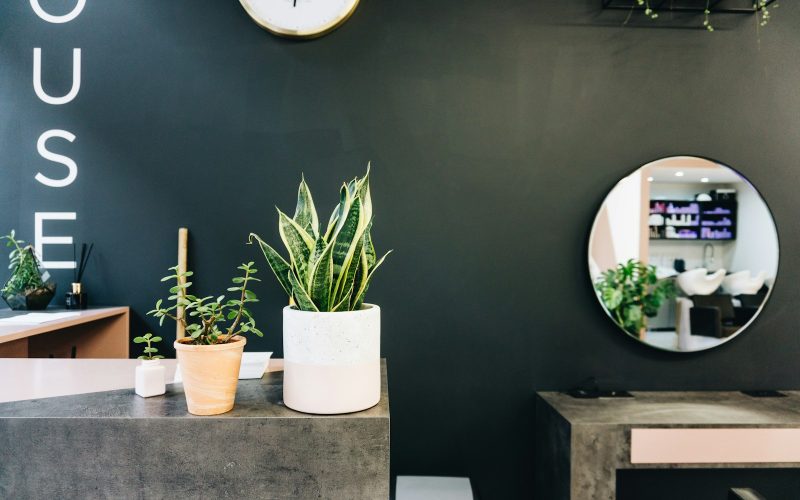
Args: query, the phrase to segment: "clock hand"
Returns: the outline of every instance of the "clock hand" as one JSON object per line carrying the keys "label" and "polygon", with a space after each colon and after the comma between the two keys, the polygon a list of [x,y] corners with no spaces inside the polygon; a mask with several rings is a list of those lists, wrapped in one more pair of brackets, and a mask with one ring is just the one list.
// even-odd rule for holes
{"label": "clock hand", "polygon": [[298,0],[294,0],[293,5],[293,7],[296,7],[297,1]]}

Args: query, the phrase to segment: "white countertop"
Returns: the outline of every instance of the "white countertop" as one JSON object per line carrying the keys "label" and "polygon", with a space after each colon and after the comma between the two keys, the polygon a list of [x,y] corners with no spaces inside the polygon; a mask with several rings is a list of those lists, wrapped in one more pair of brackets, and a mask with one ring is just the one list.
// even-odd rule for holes
{"label": "white countertop", "polygon": [[[141,362],[136,359],[50,359],[2,358],[0,362],[0,380],[6,381],[0,387],[0,403],[123,389],[134,389],[135,367]],[[175,359],[164,359],[160,361],[166,368],[166,379],[168,383],[173,380],[177,364]],[[269,362],[267,372],[281,371],[283,367],[283,359],[274,359]]]}
{"label": "white countertop", "polygon": [[[135,368],[141,361],[134,359],[7,359],[0,359],[0,379],[11,383],[0,384],[0,402],[5,402],[124,389],[134,387]],[[166,380],[171,381],[175,374],[176,359],[161,360],[166,369]]]}

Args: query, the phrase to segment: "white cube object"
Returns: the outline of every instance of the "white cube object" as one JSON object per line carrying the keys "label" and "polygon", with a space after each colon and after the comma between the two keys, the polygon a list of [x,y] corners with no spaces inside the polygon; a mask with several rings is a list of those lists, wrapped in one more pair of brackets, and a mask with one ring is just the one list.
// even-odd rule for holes
{"label": "white cube object", "polygon": [[161,395],[165,394],[165,367],[161,365],[159,360],[143,360],[141,364],[135,368],[135,393],[143,398]]}

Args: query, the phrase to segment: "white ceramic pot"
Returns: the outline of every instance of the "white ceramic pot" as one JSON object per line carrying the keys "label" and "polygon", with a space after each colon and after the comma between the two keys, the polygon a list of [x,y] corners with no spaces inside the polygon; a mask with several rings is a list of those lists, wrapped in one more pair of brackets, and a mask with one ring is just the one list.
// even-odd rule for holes
{"label": "white ceramic pot", "polygon": [[151,397],[165,394],[165,367],[160,364],[160,360],[157,359],[153,360],[142,360],[141,364],[136,367],[135,372],[135,393],[142,397]]}
{"label": "white ceramic pot", "polygon": [[360,411],[375,406],[380,400],[381,387],[380,370],[380,307],[365,303],[361,310],[342,312],[306,312],[287,306],[283,311],[284,375],[284,402],[286,406],[298,411],[317,414],[336,414]]}

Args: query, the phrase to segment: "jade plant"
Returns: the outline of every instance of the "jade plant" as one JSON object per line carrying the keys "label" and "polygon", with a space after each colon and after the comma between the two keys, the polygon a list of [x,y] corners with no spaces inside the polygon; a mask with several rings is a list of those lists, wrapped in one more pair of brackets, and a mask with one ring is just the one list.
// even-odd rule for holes
{"label": "jade plant", "polygon": [[663,302],[676,296],[676,290],[674,281],[667,279],[658,279],[655,266],[649,266],[639,261],[632,259],[604,272],[595,283],[595,287],[598,292],[603,303],[617,324],[630,334],[639,337],[646,331],[648,318],[656,316]]}
{"label": "jade plant", "polygon": [[252,261],[236,268],[242,271],[241,275],[231,279],[234,285],[226,290],[237,294],[235,298],[227,299],[225,295],[200,297],[187,293],[193,283],[186,280],[194,274],[190,271],[181,272],[177,266],[170,268],[171,274],[161,279],[162,282],[176,282],[169,290],[170,306],[164,306],[164,299],[158,299],[154,309],[147,313],[159,319],[159,324],[163,325],[164,319],[169,318],[181,324],[185,329],[187,338],[184,342],[196,345],[205,345],[224,344],[230,342],[235,336],[251,332],[260,337],[264,334],[257,328],[255,320],[247,306],[258,301],[257,295],[248,288],[252,282],[261,281],[253,276],[257,271]]}
{"label": "jade plant", "polygon": [[289,255],[288,261],[254,232],[250,234],[250,243],[257,242],[282,288],[288,294],[291,304],[303,311],[336,312],[359,310],[362,306],[366,293],[375,273],[389,252],[378,260],[371,236],[371,229],[373,220],[368,167],[367,172],[363,178],[355,178],[341,187],[339,201],[324,229],[320,225],[311,192],[303,176],[300,182],[294,216],[290,217],[278,208],[279,228],[280,237]]}
{"label": "jade plant", "polygon": [[155,354],[159,352],[157,348],[151,345],[162,341],[162,337],[155,336],[151,333],[147,333],[142,336],[138,336],[133,339],[133,343],[146,343],[144,350],[144,354],[139,356],[138,359],[143,360],[152,360],[163,359],[165,356]]}

